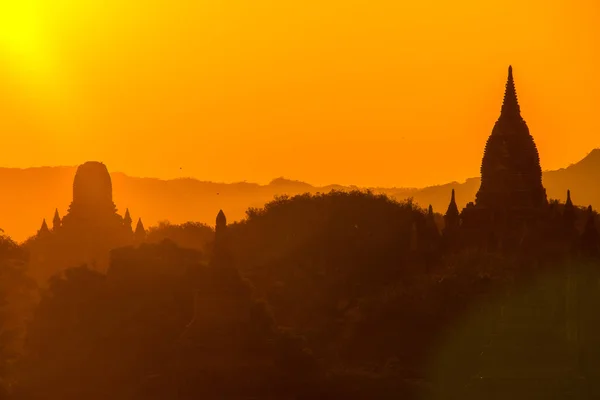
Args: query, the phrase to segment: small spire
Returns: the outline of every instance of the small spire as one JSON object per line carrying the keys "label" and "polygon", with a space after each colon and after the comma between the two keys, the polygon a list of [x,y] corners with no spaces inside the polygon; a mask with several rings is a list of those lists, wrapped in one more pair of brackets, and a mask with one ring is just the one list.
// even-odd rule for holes
{"label": "small spire", "polygon": [[138,234],[145,234],[145,229],[143,224],[141,218],[139,218],[136,226],[136,230],[135,233]]}
{"label": "small spire", "polygon": [[127,207],[123,220],[125,225],[131,227],[132,221],[129,211]]}
{"label": "small spire", "polygon": [[514,81],[513,74],[512,66],[509,66],[508,75],[504,97],[504,98],[501,110],[501,117],[521,118],[520,111],[520,107],[518,103],[515,85]]}
{"label": "small spire", "polygon": [[431,204],[430,204],[428,208],[428,214],[431,216],[433,216],[434,212],[433,214],[433,208]]}
{"label": "small spire", "polygon": [[39,229],[38,234],[45,234],[50,232],[45,219],[44,217],[40,230]]}
{"label": "small spire", "polygon": [[146,237],[146,232],[143,224],[141,218],[139,218],[136,227],[134,234],[134,243],[138,245],[144,242]]}
{"label": "small spire", "polygon": [[443,232],[445,236],[453,234],[459,228],[460,222],[460,214],[456,203],[455,196],[455,191],[453,188],[451,194],[451,199],[447,210],[444,216],[445,228],[444,226]]}
{"label": "small spire", "polygon": [[446,213],[446,216],[458,216],[459,214],[458,208],[455,199],[455,189],[452,189],[451,195],[451,199]]}
{"label": "small spire", "polygon": [[571,199],[570,190],[567,190],[567,199],[563,211],[563,218],[565,222],[566,226],[565,227],[568,232],[573,232],[575,228],[576,215],[576,211]]}
{"label": "small spire", "polygon": [[573,204],[571,198],[570,190],[567,190],[567,199],[565,203],[565,206],[573,207]]}
{"label": "small spire", "polygon": [[220,240],[219,238],[223,235],[227,227],[227,223],[225,213],[221,210],[220,210],[216,218],[215,234],[216,240]]}
{"label": "small spire", "polygon": [[222,226],[226,226],[227,222],[226,221],[226,217],[222,209],[221,209],[217,215],[216,220],[216,227]]}
{"label": "small spire", "polygon": [[226,217],[223,211],[220,210],[216,218],[216,222],[215,231],[212,264],[216,266],[227,267],[232,265],[232,261],[227,236],[227,224]]}
{"label": "small spire", "polygon": [[56,207],[53,219],[53,230],[57,230],[61,225],[61,219],[59,215],[58,209]]}

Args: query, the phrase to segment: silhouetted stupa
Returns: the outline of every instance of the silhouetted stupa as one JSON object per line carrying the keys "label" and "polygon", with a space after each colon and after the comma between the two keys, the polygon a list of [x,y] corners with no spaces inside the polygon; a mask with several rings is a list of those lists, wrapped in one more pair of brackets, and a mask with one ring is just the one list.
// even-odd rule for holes
{"label": "silhouetted stupa", "polygon": [[546,192],[542,184],[542,172],[537,148],[526,123],[521,116],[513,76],[512,67],[509,66],[507,83],[501,112],[487,141],[481,165],[481,185],[476,196],[476,206],[501,211],[521,209],[540,209],[547,204]]}
{"label": "silhouetted stupa", "polygon": [[118,214],[112,196],[112,184],[110,175],[106,166],[100,162],[90,161],[79,166],[76,171],[73,183],[73,199],[65,216],[61,219],[57,209],[54,214],[52,231],[45,234],[47,227],[45,223],[37,236],[39,243],[31,250],[41,265],[39,269],[45,269],[44,263],[55,265],[71,266],[85,264],[103,268],[107,266],[108,252],[112,249],[132,244],[134,240],[134,234],[131,228],[131,216],[127,210],[125,218]]}
{"label": "silhouetted stupa", "polygon": [[465,234],[469,232],[467,241],[485,246],[490,249],[520,244],[517,238],[524,232],[531,232],[546,216],[548,202],[542,182],[542,172],[537,148],[526,123],[522,117],[514,83],[512,67],[509,66],[505,93],[500,115],[494,126],[485,146],[481,167],[481,183],[474,202],[468,203],[461,213],[461,226]]}
{"label": "silhouetted stupa", "polygon": [[72,219],[103,219],[107,217],[112,218],[117,215],[115,206],[112,199],[112,183],[110,175],[105,165],[99,162],[90,161],[83,164],[78,167],[74,178],[73,187],[73,199],[67,214],[63,219],[63,225]]}

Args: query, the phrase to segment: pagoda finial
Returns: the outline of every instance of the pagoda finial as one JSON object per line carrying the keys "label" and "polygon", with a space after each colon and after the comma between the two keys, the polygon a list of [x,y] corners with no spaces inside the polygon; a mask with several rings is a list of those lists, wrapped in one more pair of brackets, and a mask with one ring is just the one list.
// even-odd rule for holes
{"label": "pagoda finial", "polygon": [[505,92],[503,103],[501,110],[501,117],[515,117],[520,118],[520,107],[518,103],[515,85],[514,82],[512,66],[509,66],[508,71],[508,75]]}

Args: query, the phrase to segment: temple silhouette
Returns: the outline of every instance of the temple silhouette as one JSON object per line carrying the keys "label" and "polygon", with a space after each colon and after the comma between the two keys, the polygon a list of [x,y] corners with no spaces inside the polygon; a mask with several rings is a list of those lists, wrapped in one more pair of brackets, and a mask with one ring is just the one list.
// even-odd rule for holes
{"label": "temple silhouette", "polygon": [[477,399],[600,398],[600,319],[597,312],[600,301],[600,236],[593,207],[576,207],[568,189],[566,203],[548,198],[543,184],[539,154],[518,103],[512,66],[509,70],[500,114],[486,143],[481,162],[481,183],[475,198],[460,211],[454,189],[443,216],[409,201],[399,202],[385,196],[359,190],[276,198],[261,210],[249,208],[246,221],[230,224],[223,210],[217,212],[214,227],[174,230],[159,227],[146,231],[140,217],[135,225],[128,208],[122,216],[113,201],[111,178],[104,163],[90,161],[78,167],[73,182],[73,199],[64,217],[56,210],[50,226],[44,218],[38,233],[24,244],[29,252],[29,267],[40,282],[49,282],[28,326],[14,399],[102,399],[117,396],[134,399],[205,398],[285,398],[300,392],[300,398],[386,398]]}
{"label": "temple silhouette", "polygon": [[[481,184],[473,202],[469,202],[462,211],[458,210],[454,189],[451,194],[449,205],[444,215],[441,229],[431,205],[422,220],[413,222],[411,249],[440,254],[472,248],[494,251],[532,250],[542,244],[566,251],[577,251],[592,254],[600,253],[594,213],[590,206],[586,212],[574,206],[569,191],[565,205],[548,199],[543,185],[539,154],[534,140],[522,115],[517,96],[512,66],[509,66],[505,92],[499,116],[486,143],[481,164]],[[121,217],[112,199],[112,184],[110,175],[104,163],[89,161],[78,167],[73,181],[73,199],[66,215],[62,217],[55,211],[51,230],[44,218],[37,235],[28,242],[33,258],[32,263],[71,266],[79,264],[94,265],[102,269],[108,265],[108,253],[115,248],[142,244],[146,239],[146,231],[140,217],[134,230],[129,209]],[[219,211],[216,221],[216,232],[213,264],[228,264],[232,262],[226,250],[224,233],[227,223],[224,212]]]}
{"label": "temple silhouette", "polygon": [[[577,235],[575,210],[568,191],[568,199],[562,211],[562,216],[557,215],[558,202],[549,202],[542,181],[542,171],[537,147],[526,123],[522,116],[517,97],[512,66],[509,65],[507,82],[500,114],[485,145],[481,166],[481,183],[474,202],[469,202],[460,213],[455,201],[455,192],[452,190],[449,206],[444,216],[445,226],[442,233],[448,246],[475,246],[490,249],[511,249],[524,243],[539,240],[542,236],[554,233],[570,241]],[[595,220],[591,217],[588,229],[593,229]],[[588,213],[593,214],[590,205]]]}
{"label": "temple silhouette", "polygon": [[140,243],[145,239],[146,231],[140,217],[134,232],[132,228],[132,219],[128,208],[123,217],[118,213],[112,197],[112,181],[107,168],[102,162],[90,161],[79,166],[76,171],[73,183],[73,198],[66,215],[61,218],[56,208],[52,222],[52,229],[49,228],[44,218],[40,230],[27,244],[31,251],[31,262],[34,270],[46,271],[45,265],[63,265],[65,268],[82,264],[87,264],[104,270],[108,264],[108,254],[111,249]]}

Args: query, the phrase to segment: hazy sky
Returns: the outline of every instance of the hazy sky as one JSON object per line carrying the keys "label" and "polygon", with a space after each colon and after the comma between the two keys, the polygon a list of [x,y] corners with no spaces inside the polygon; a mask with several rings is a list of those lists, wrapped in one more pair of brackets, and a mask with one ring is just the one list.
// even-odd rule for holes
{"label": "hazy sky", "polygon": [[3,136],[1,166],[75,165],[91,159],[105,162],[111,171],[122,171],[131,175],[169,178],[189,175],[203,180],[267,182],[278,175],[322,185],[329,183],[396,186],[422,186],[477,176],[485,142],[499,113],[508,66],[512,64],[523,114],[536,141],[544,170],[563,167],[584,157],[592,148],[600,146],[600,23],[600,3],[596,0],[457,0],[451,1],[353,0],[17,0],[0,2],[0,132]]}

